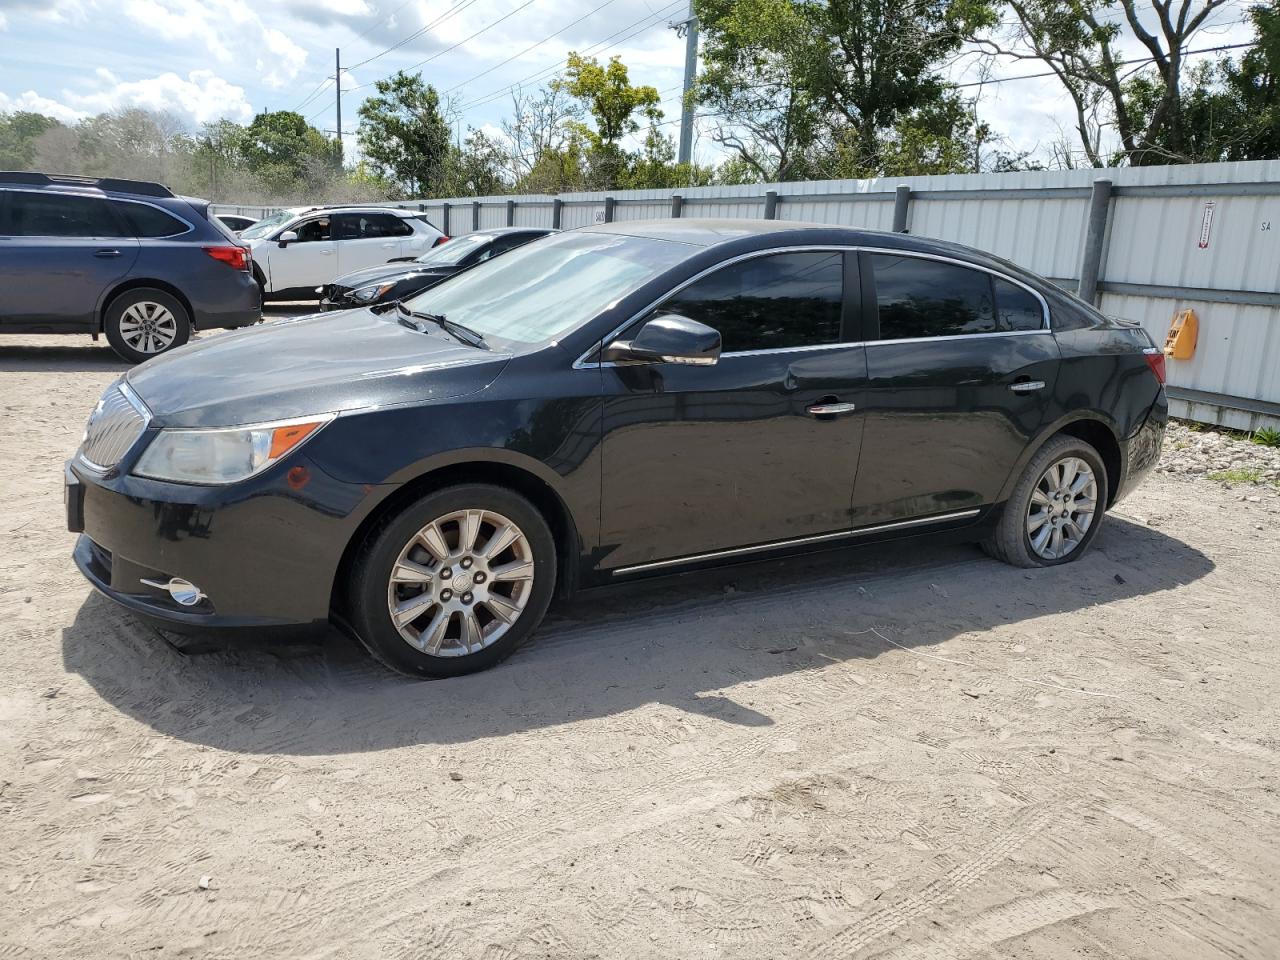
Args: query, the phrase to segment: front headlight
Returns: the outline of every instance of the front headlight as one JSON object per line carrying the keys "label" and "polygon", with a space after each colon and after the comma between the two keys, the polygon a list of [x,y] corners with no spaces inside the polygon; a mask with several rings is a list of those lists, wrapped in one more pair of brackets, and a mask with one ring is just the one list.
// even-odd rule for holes
{"label": "front headlight", "polygon": [[360,303],[369,303],[382,297],[395,286],[395,282],[385,282],[359,288],[351,292],[349,296],[353,300]]}
{"label": "front headlight", "polygon": [[242,480],[257,474],[299,446],[333,418],[333,413],[321,416],[231,428],[163,428],[146,449],[131,472],[138,476],[181,483],[204,484],[226,484]]}

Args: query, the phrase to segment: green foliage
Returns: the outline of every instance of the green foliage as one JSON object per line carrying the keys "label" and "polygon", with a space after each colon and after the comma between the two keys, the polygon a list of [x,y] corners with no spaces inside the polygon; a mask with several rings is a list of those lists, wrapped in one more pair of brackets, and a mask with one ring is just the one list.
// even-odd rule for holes
{"label": "green foliage", "polygon": [[342,165],[341,148],[337,141],[329,139],[307,123],[300,114],[290,111],[260,112],[240,135],[225,132],[250,170],[276,180],[296,180],[306,178],[314,165],[326,166],[334,170]]}
{"label": "green foliage", "polygon": [[36,143],[39,137],[48,131],[63,126],[56,119],[28,111],[17,111],[10,114],[0,112],[0,169],[15,170],[25,170],[32,167],[35,157]]}
{"label": "green foliage", "polygon": [[358,139],[362,153],[372,169],[392,183],[406,196],[449,195],[442,192],[451,150],[449,125],[443,113],[437,91],[424,82],[420,73],[411,75],[399,70],[393,77],[375,82],[377,94],[365,100],[358,110],[359,119]]}
{"label": "green foliage", "polygon": [[1255,444],[1267,447],[1274,448],[1280,447],[1280,430],[1269,428],[1259,428],[1253,432],[1250,438],[1251,442]]}

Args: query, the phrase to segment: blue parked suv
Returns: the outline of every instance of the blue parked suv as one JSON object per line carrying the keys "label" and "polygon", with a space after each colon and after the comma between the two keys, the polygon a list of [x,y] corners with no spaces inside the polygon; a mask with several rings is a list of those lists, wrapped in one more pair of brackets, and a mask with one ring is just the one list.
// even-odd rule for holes
{"label": "blue parked suv", "polygon": [[253,277],[250,250],[209,214],[207,201],[177,196],[159,183],[0,171],[0,332],[105,334],[113,349],[127,361],[140,362],[185,344],[194,329],[248,326],[261,318],[261,293]]}

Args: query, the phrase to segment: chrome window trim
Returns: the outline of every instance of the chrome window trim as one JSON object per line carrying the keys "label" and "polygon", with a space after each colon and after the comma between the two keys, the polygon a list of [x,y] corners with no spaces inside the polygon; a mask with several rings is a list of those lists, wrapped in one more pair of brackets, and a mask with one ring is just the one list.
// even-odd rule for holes
{"label": "chrome window trim", "polygon": [[153,420],[153,414],[138,394],[123,379],[114,384],[114,388],[118,390],[139,415],[142,419],[142,428],[138,436],[130,446],[126,449],[117,463],[109,467],[102,466],[88,459],[81,450],[76,451],[76,459],[97,474],[106,474],[117,467],[138,442],[145,435]]}
{"label": "chrome window trim", "polygon": [[944,514],[874,525],[829,533],[774,541],[756,545],[708,552],[620,567],[612,571],[612,576],[621,576],[636,572],[659,569],[707,560],[728,557],[864,535],[897,529],[971,518],[978,515],[982,508],[972,508]]}
{"label": "chrome window trim", "polygon": [[757,356],[784,353],[888,344],[915,343],[991,337],[1019,336],[1052,332],[1049,306],[1044,296],[1024,282],[997,269],[940,254],[860,245],[800,245],[773,248],[744,253],[709,267],[674,287],[637,312],[577,358],[571,369],[603,369],[632,365],[613,361],[593,362],[587,360],[590,356],[656,307],[688,286],[718,270],[749,259],[776,254],[802,252],[829,252],[883,254],[933,260],[983,272],[1022,288],[1034,296],[1042,307],[1042,327],[1034,330],[1002,331],[869,341],[855,341],[721,353],[721,359],[745,356]]}

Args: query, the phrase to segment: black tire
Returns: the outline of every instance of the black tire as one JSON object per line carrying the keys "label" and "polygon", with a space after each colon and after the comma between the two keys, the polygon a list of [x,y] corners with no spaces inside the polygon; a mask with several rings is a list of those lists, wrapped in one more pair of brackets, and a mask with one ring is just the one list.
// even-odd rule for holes
{"label": "black tire", "polygon": [[[355,561],[349,593],[348,622],[359,640],[375,658],[395,671],[414,676],[439,678],[457,676],[488,668],[505,658],[539,626],[554,594],[557,566],[555,540],[545,519],[526,498],[506,488],[485,484],[462,484],[430,493],[379,524],[367,537]],[[500,582],[496,575],[485,585],[477,578],[471,588],[478,599],[449,616],[439,649],[453,651],[453,655],[434,654],[414,646],[393,621],[389,605],[393,596],[402,604],[437,591],[406,629],[428,647],[430,627],[447,608],[440,601],[448,584],[466,582],[489,563],[476,550],[464,558],[474,565],[464,572],[457,542],[462,536],[462,522],[451,520],[440,525],[458,570],[418,546],[410,560],[432,568],[431,586],[391,585],[392,573],[404,551],[429,524],[462,511],[484,511],[486,519],[478,525],[475,544],[488,548],[498,528],[486,518],[495,515],[510,521],[524,537],[514,546],[493,555],[493,570],[519,563],[532,563],[533,576],[525,594],[515,595],[525,587]],[[462,653],[461,633],[469,610],[474,624],[483,619],[482,631],[493,630],[500,635],[471,653]],[[505,628],[493,614],[487,599],[480,598],[481,591],[497,600],[523,601],[523,608]],[[470,592],[452,597],[454,609],[458,605]]]}
{"label": "black tire", "polygon": [[[1049,440],[1026,466],[1004,508],[994,534],[981,545],[989,555],[1012,565],[1025,568],[1051,566],[1074,561],[1086,552],[1102,524],[1109,493],[1109,481],[1104,464],[1095,448],[1083,440],[1067,435],[1059,435]],[[1068,552],[1055,558],[1043,556],[1034,549],[1028,529],[1028,520],[1033,492],[1050,467],[1071,456],[1084,461],[1092,471],[1096,486],[1095,508],[1085,533]]]}
{"label": "black tire", "polygon": [[[136,288],[120,294],[108,306],[104,315],[104,329],[110,346],[123,359],[132,363],[139,363],[168,352],[186,343],[191,335],[191,319],[187,310],[177,298],[162,290],[154,288]],[[160,319],[150,336],[137,334],[137,318],[141,315],[151,315]],[[159,343],[162,339],[163,344],[153,349],[139,349],[138,346]]]}

